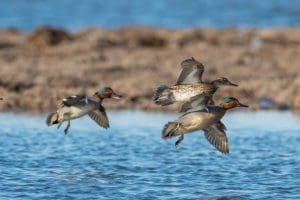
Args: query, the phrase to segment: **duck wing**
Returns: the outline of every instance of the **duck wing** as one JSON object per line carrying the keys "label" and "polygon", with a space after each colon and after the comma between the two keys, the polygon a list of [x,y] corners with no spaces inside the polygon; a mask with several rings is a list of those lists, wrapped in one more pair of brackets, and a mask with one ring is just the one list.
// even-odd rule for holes
{"label": "duck wing", "polygon": [[99,107],[99,109],[93,111],[88,114],[91,119],[93,120],[99,125],[104,128],[109,128],[109,122],[105,109],[101,104]]}
{"label": "duck wing", "polygon": [[65,98],[62,101],[62,105],[65,106],[69,107],[72,106],[84,106],[88,104],[89,100],[89,99],[86,95],[82,95],[83,94],[79,95],[76,95]]}
{"label": "duck wing", "polygon": [[202,75],[204,71],[204,67],[202,63],[199,62],[192,57],[183,61],[182,61],[181,65],[183,69],[178,79],[176,84],[178,85],[183,84],[190,84],[201,83],[202,81]]}
{"label": "duck wing", "polygon": [[220,121],[212,125],[205,129],[204,128],[204,133],[206,138],[209,142],[211,144],[219,151],[222,153],[227,154],[229,153],[229,146],[227,137],[225,132],[226,130],[226,128],[224,124]]}
{"label": "duck wing", "polygon": [[180,113],[181,112],[185,112],[193,110],[191,109],[199,110],[203,109],[208,105],[214,105],[214,103],[211,95],[206,95],[200,94],[190,98],[190,100],[184,103],[181,107]]}

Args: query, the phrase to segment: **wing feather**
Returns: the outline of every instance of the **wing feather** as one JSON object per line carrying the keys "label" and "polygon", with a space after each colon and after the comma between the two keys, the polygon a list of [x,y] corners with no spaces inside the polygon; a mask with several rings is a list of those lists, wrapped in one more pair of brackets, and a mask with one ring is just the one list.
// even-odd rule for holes
{"label": "wing feather", "polygon": [[229,153],[229,146],[227,137],[225,132],[226,128],[224,124],[220,121],[217,123],[212,125],[204,130],[204,132],[205,136],[210,143],[211,144],[219,151],[222,153],[227,154]]}
{"label": "wing feather", "polygon": [[212,100],[212,96],[210,95],[206,95],[200,94],[193,97],[191,97],[189,101],[185,102],[181,107],[180,113],[181,112],[186,112],[192,109],[198,109],[196,110],[203,109],[208,105],[214,105],[213,101]]}
{"label": "wing feather", "polygon": [[69,107],[72,106],[83,106],[87,104],[88,104],[88,97],[85,95],[75,95],[73,96],[68,97],[64,99],[63,98],[62,105],[65,106]]}
{"label": "wing feather", "polygon": [[90,113],[89,112],[89,117],[94,120],[97,124],[104,128],[109,128],[109,121],[104,107],[100,105],[99,109],[94,111]]}
{"label": "wing feather", "polygon": [[202,75],[204,71],[204,67],[202,63],[199,62],[193,58],[190,58],[183,61],[182,61],[181,65],[183,69],[178,79],[176,84],[178,85],[183,84],[190,84],[201,83],[202,81]]}

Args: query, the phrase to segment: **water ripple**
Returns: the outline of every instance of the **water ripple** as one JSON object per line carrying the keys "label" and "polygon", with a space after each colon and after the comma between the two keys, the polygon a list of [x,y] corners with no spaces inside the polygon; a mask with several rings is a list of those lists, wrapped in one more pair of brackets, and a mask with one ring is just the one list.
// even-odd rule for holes
{"label": "water ripple", "polygon": [[110,28],[116,28],[124,26],[138,25],[159,27],[176,28],[207,27],[217,27],[221,28],[228,27],[254,28],[267,27],[283,27],[298,26],[300,21],[299,1],[291,0],[277,0],[267,1],[255,0],[247,1],[239,0],[217,1],[202,1],[198,0],[187,3],[181,0],[173,0],[171,4],[169,0],[152,1],[142,0],[121,1],[113,0],[104,0],[100,1],[96,0],[82,1],[75,3],[70,0],[49,0],[37,1],[19,0],[15,3],[10,0],[2,0],[0,10],[0,27],[15,27],[25,31],[30,31],[38,26],[45,25],[59,26],[71,30],[76,30],[88,27],[95,26]]}
{"label": "water ripple", "polygon": [[[0,199],[173,199],[299,199],[300,171],[300,128],[297,117],[288,112],[278,114],[274,112],[242,113],[230,113],[225,117],[224,122],[228,128],[231,152],[227,157],[215,151],[208,143],[201,132],[187,135],[178,150],[174,146],[175,140],[166,141],[160,140],[160,132],[163,124],[176,116],[171,114],[151,113],[132,111],[110,112],[112,128],[106,131],[100,128],[87,118],[74,121],[69,134],[65,136],[62,131],[55,128],[47,128],[44,123],[44,116],[32,116],[8,114],[0,114],[0,120],[4,122],[0,129],[0,158],[1,164]],[[281,123],[271,126],[273,122],[280,119]]]}

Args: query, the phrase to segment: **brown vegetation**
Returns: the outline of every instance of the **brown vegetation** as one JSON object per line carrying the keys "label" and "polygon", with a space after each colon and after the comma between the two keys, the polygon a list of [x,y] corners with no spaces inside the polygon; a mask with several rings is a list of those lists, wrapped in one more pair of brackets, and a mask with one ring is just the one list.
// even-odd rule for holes
{"label": "brown vegetation", "polygon": [[15,30],[0,30],[0,96],[5,98],[0,104],[0,110],[18,110],[36,112],[44,112],[54,108],[64,96],[82,93],[92,94],[97,88],[108,85],[124,96],[121,101],[107,100],[104,104],[110,108],[135,108],[161,110],[179,108],[175,105],[170,107],[162,108],[152,103],[151,97],[155,88],[162,84],[170,85],[175,83],[181,69],[179,64],[184,59],[193,57],[202,62],[205,66],[204,80],[212,80],[221,76],[228,77],[232,82],[240,84],[238,88],[222,88],[217,92],[215,97],[216,101],[225,96],[234,96],[255,108],[259,107],[258,103],[261,98],[268,98],[275,102],[270,106],[281,107],[300,107],[300,28],[288,29],[273,29],[240,31],[235,29],[227,29],[223,30],[213,29],[169,30],[139,27],[129,27],[111,31],[99,29],[90,29],[74,33],[70,33],[63,30],[52,28],[40,28],[29,34],[22,33]]}

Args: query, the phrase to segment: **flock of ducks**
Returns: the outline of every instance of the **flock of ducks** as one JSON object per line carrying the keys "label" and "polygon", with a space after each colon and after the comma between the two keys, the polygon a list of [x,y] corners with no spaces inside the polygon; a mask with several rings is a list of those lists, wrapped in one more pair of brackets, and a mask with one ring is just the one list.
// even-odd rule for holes
{"label": "flock of ducks", "polygon": [[[222,77],[210,82],[206,82],[201,79],[204,71],[204,66],[192,57],[181,62],[182,70],[180,75],[175,85],[171,86],[162,85],[157,88],[153,96],[153,101],[159,105],[164,106],[179,102],[183,103],[180,110],[181,115],[176,120],[166,123],[162,131],[162,139],[168,139],[174,137],[179,137],[175,144],[176,148],[182,142],[186,133],[202,130],[207,140],[219,151],[225,154],[229,153],[229,148],[228,139],[225,132],[227,128],[221,121],[227,110],[237,107],[249,107],[241,103],[234,97],[224,97],[219,105],[215,105],[213,98],[214,93],[222,86],[228,86],[237,87],[238,85],[233,83],[226,78]],[[71,120],[87,115],[99,125],[105,129],[109,128],[109,121],[105,109],[102,105],[103,99],[111,98],[120,99],[121,96],[117,94],[109,87],[104,87],[96,91],[93,96],[79,95],[70,96],[62,100],[61,104],[56,111],[49,114],[45,122],[49,126],[57,124],[58,129],[64,122],[68,123],[63,133],[67,134],[71,124]]]}
{"label": "flock of ducks", "polygon": [[227,137],[225,133],[226,129],[225,125],[221,122],[221,119],[225,114],[227,110],[237,107],[249,107],[241,103],[235,97],[229,97],[223,98],[220,105],[215,105],[213,99],[213,95],[220,86],[230,86],[237,87],[238,85],[231,82],[226,78],[223,77],[210,82],[206,82],[202,81],[202,75],[204,71],[204,66],[199,62],[193,58],[182,61],[181,65],[183,69],[175,85],[170,87],[163,85],[157,89],[153,97],[155,103],[163,106],[172,104],[175,102],[183,102],[180,112],[183,114],[179,118],[174,121],[167,123],[164,127],[162,133],[162,138],[167,139],[178,136],[179,138],[175,144],[176,148],[184,140],[184,134],[199,130],[203,131],[206,138],[217,150],[225,154],[229,153],[229,146]]}

